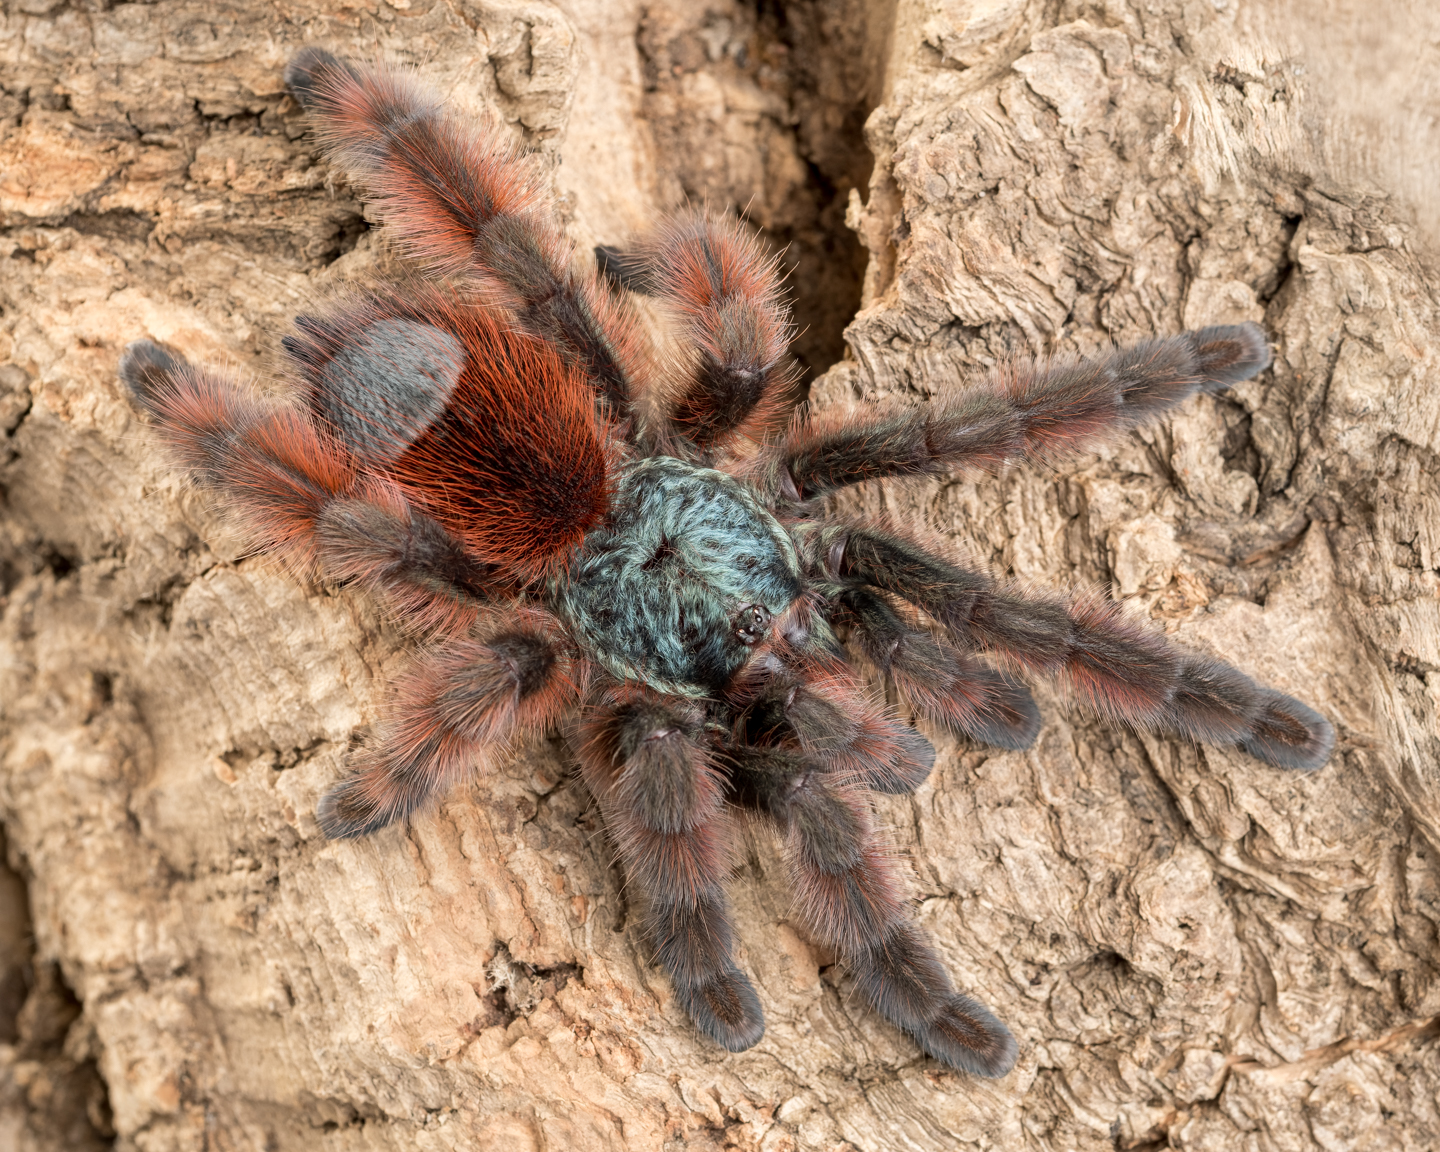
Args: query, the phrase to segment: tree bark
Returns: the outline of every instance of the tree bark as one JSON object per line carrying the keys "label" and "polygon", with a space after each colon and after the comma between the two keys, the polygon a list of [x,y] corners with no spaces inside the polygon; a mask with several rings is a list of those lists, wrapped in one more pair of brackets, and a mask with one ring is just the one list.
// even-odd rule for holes
{"label": "tree bark", "polygon": [[[0,807],[12,876],[0,870],[0,1146],[22,1149],[649,1149],[1419,1149],[1439,1147],[1440,921],[1440,444],[1433,188],[1440,24],[1418,1],[1381,25],[1354,1],[793,0],[759,7],[730,0],[378,0],[125,4],[6,0],[0,39],[0,411],[5,505],[0,543]],[[292,316],[336,287],[395,265],[350,188],[320,160],[280,76],[285,59],[304,43],[416,63],[462,114],[495,116],[547,162],[576,246],[619,242],[685,201],[736,206],[787,252],[814,405],[947,393],[1010,355],[1078,353],[1205,324],[1260,320],[1276,340],[1273,370],[1076,462],[867,490],[841,504],[908,522],[1037,587],[1103,586],[1185,646],[1219,656],[1326,713],[1340,736],[1332,763],[1311,776],[1087,718],[1039,684],[1046,726],[1030,753],[1003,753],[933,733],[941,758],[918,795],[880,804],[908,862],[917,910],[957,977],[1017,1032],[1020,1063],[994,1083],[943,1070],[854,996],[844,968],[792,928],[776,843],[756,827],[731,885],[743,947],[769,1022],[757,1048],[731,1056],[696,1035],[632,926],[622,877],[559,736],[539,741],[411,821],[358,842],[326,843],[311,814],[412,650],[370,601],[342,587],[304,586],[237,548],[220,507],[182,481],[123,397],[114,373],[123,344],[146,335],[264,380]]]}

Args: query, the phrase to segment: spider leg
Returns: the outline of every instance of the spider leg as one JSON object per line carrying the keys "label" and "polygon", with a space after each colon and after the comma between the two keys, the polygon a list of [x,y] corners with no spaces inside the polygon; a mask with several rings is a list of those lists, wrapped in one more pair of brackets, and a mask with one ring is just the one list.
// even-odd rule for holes
{"label": "spider leg", "polygon": [[1112,429],[1133,425],[1166,411],[1196,391],[1216,392],[1254,375],[1271,363],[1266,336],[1256,324],[1207,328],[1112,351],[1088,360],[1019,361],[996,371],[983,383],[920,407],[825,413],[797,425],[757,466],[756,481],[778,497],[804,501],[845,486],[876,478],[944,473],[961,466],[993,470],[1008,460],[1045,459],[1080,448]]}
{"label": "spider leg", "polygon": [[782,667],[748,689],[746,702],[738,709],[733,736],[736,743],[746,745],[777,746],[787,742],[795,744],[814,762],[837,777],[870,790],[892,794],[911,794],[928,778],[935,761],[934,748],[923,735],[889,717],[871,703],[849,678],[810,669],[810,676]]}
{"label": "spider leg", "polygon": [[570,246],[540,207],[544,199],[536,178],[526,168],[521,157],[492,131],[475,132],[444,115],[437,97],[397,71],[354,67],[319,48],[305,48],[290,61],[284,77],[293,94],[313,117],[323,146],[350,174],[369,189],[376,214],[411,253],[430,262],[443,274],[468,273],[512,308],[521,327],[560,350],[567,363],[584,374],[615,419],[623,420],[630,411],[631,382],[639,363],[635,337],[618,305],[593,277],[580,277],[572,267]]}
{"label": "spider leg", "polygon": [[964,647],[992,652],[1023,670],[1060,677],[1082,703],[1100,713],[1144,728],[1170,729],[1204,742],[1237,744],[1252,755],[1278,767],[1310,770],[1324,765],[1334,745],[1334,730],[1323,717],[1296,699],[1259,685],[1228,665],[1185,652],[1123,615],[1119,605],[1098,595],[1040,596],[999,585],[986,574],[956,566],[896,533],[870,527],[828,525],[815,533],[815,551],[832,578],[875,587],[919,605]]}
{"label": "spider leg", "polygon": [[319,565],[331,579],[353,581],[378,593],[408,626],[425,631],[457,632],[472,625],[481,609],[509,590],[495,566],[478,562],[443,525],[415,509],[395,486],[372,481],[357,496],[331,500],[315,519]]}
{"label": "spider leg", "polygon": [[537,730],[553,722],[577,693],[574,663],[554,638],[555,627],[545,614],[530,610],[487,637],[451,640],[431,650],[395,683],[392,708],[375,744],[361,749],[352,762],[352,772],[321,799],[315,814],[324,834],[331,839],[362,837],[412,813],[431,796],[469,774],[484,751],[520,732]]}
{"label": "spider leg", "polygon": [[1042,719],[1028,689],[1013,678],[965,654],[940,637],[911,626],[882,595],[858,585],[844,589],[836,599],[835,620],[849,624],[864,654],[882,674],[889,674],[903,694],[921,714],[955,732],[966,734],[985,744],[1019,751],[1031,747],[1039,731]]}
{"label": "spider leg", "polygon": [[227,381],[200,370],[151,341],[137,341],[126,348],[119,372],[136,404],[147,413],[188,470],[225,495],[256,547],[282,556],[301,567],[317,566],[331,579],[356,581],[378,592],[391,603],[400,618],[414,627],[452,629],[469,624],[482,604],[497,592],[493,567],[476,561],[442,525],[412,507],[393,485],[358,479],[348,453],[300,412],[263,405]]}
{"label": "spider leg", "polygon": [[136,405],[147,413],[184,467],[209,485],[224,491],[255,543],[304,566],[315,562],[317,519],[328,503],[354,486],[355,472],[346,452],[317,429],[302,412],[264,405],[227,381],[199,369],[150,340],[130,343],[120,361],[119,374]]}
{"label": "spider leg", "polygon": [[607,248],[596,249],[605,274],[619,285],[659,297],[674,308],[695,358],[669,373],[682,381],[672,403],[669,419],[686,439],[706,450],[735,435],[757,437],[791,409],[795,374],[785,354],[792,332],[787,305],[783,303],[777,265],[736,222],[697,213],[672,221],[652,244],[635,255]]}
{"label": "spider leg", "polygon": [[1013,1066],[1017,1045],[1008,1030],[984,1007],[955,989],[932,947],[907,914],[888,850],[876,836],[868,807],[859,793],[838,784],[806,757],[781,749],[736,746],[730,750],[736,764],[737,800],[780,821],[787,831],[786,858],[799,918],[816,939],[839,953],[854,972],[858,985],[883,1016],[915,1037],[928,1053],[947,1064],[985,1077],[1001,1077]]}
{"label": "spider leg", "polygon": [[765,1031],[760,1003],[748,978],[734,962],[733,926],[720,880],[727,870],[729,820],[724,811],[725,783],[703,738],[700,715],[692,706],[634,688],[622,694],[618,691],[581,721],[580,760],[586,783],[598,800],[629,880],[649,897],[646,930],[685,1010],[700,1029],[729,1051],[742,1051],[756,1044]]}

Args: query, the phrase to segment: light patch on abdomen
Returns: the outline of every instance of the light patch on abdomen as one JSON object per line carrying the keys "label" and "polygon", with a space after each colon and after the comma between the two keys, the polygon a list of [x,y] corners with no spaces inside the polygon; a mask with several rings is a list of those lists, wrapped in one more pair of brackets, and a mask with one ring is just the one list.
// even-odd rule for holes
{"label": "light patch on abdomen", "polygon": [[457,385],[465,362],[464,348],[454,335],[434,326],[395,317],[377,321],[360,331],[352,344],[335,355],[320,372],[321,388],[317,390],[317,405],[356,456],[371,466],[390,464],[442,415]]}

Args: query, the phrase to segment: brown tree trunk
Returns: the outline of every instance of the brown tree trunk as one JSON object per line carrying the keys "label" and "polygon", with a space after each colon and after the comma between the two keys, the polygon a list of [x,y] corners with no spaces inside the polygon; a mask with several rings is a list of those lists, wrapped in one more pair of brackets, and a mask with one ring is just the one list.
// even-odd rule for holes
{"label": "brown tree trunk", "polygon": [[[1230,1149],[1440,1148],[1433,1041],[1440,1028],[1440,688],[1440,399],[1433,245],[1439,27],[1426,8],[1292,0],[656,0],[254,2],[6,0],[0,39],[0,391],[5,500],[0,555],[0,808],[13,876],[0,871],[0,1148],[247,1149]],[[882,809],[912,865],[913,896],[958,978],[1014,1027],[1022,1047],[1016,1071],[992,1083],[942,1070],[853,996],[845,971],[793,930],[775,843],[757,829],[732,886],[745,950],[769,1019],[761,1045],[732,1057],[695,1034],[628,921],[623,882],[559,739],[538,742],[420,817],[356,843],[325,843],[311,814],[408,650],[368,600],[342,588],[304,587],[235,548],[220,509],[180,481],[116,386],[119,349],[143,334],[263,376],[293,313],[390,259],[350,190],[319,160],[279,76],[289,54],[307,43],[413,62],[466,114],[494,113],[551,162],[561,210],[579,247],[618,242],[684,201],[739,206],[787,252],[815,404],[945,393],[1005,355],[1077,351],[1220,321],[1261,320],[1277,341],[1274,370],[1075,463],[861,493],[847,502],[915,523],[1038,586],[1103,585],[1187,646],[1219,655],[1326,712],[1340,733],[1335,759],[1312,777],[1084,718],[1041,685],[1046,727],[1032,752],[1008,755],[943,737],[932,781]]]}

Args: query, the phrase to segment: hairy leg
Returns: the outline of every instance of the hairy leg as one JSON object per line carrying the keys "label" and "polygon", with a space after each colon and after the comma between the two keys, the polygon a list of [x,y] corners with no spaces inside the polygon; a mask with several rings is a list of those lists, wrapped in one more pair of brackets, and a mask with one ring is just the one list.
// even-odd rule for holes
{"label": "hairy leg", "polygon": [[1139,423],[1162,413],[1196,391],[1218,391],[1259,373],[1271,362],[1264,331],[1252,324],[1208,328],[1143,343],[1082,361],[1018,361],[994,372],[985,382],[919,407],[851,413],[824,413],[797,426],[757,464],[757,480],[780,500],[808,500],[838,488],[875,478],[946,473],[960,466],[992,470],[1007,461],[1051,458],[1082,447],[1114,429]]}
{"label": "hairy leg", "polygon": [[892,530],[831,524],[816,531],[809,542],[814,559],[832,580],[877,588],[922,607],[961,645],[994,653],[1026,671],[1059,677],[1081,702],[1100,713],[1145,728],[1174,730],[1204,742],[1237,744],[1253,756],[1282,768],[1315,769],[1327,761],[1334,744],[1334,730],[1323,717],[1296,699],[1258,685],[1235,668],[1179,649],[1123,614],[1119,605],[1098,595],[1038,596],[1000,585],[983,573],[955,565]]}
{"label": "hairy leg", "polygon": [[751,1048],[764,1033],[763,1014],[750,981],[734,962],[733,930],[721,882],[727,870],[729,823],[724,811],[725,782],[704,739],[699,711],[684,701],[667,699],[640,688],[616,689],[582,720],[579,745],[582,772],[599,804],[630,882],[649,898],[645,927],[686,1011],[702,1031],[731,1052]]}
{"label": "hairy leg", "polygon": [[834,621],[848,624],[862,651],[881,673],[890,675],[903,695],[921,714],[955,732],[966,734],[985,744],[1019,750],[1032,746],[1041,726],[1040,714],[1026,686],[960,651],[940,637],[911,626],[883,596],[865,587],[847,587],[837,595]]}
{"label": "hairy leg", "polygon": [[585,375],[617,421],[630,412],[631,380],[640,372],[640,355],[632,326],[597,279],[576,274],[568,242],[541,207],[544,199],[536,178],[517,153],[492,131],[473,131],[442,114],[439,98],[399,72],[350,66],[322,49],[307,48],[294,57],[284,73],[287,85],[314,119],[321,141],[333,157],[370,190],[377,215],[408,250],[446,274],[465,273],[477,277],[492,294],[512,308],[523,328],[560,350],[567,363]]}
{"label": "hairy leg", "polygon": [[475,560],[440,524],[413,508],[392,485],[358,478],[350,454],[298,411],[261,404],[227,381],[198,369],[151,341],[137,341],[128,347],[120,363],[120,376],[138,406],[145,411],[185,467],[225,499],[256,549],[273,553],[305,570],[317,568],[331,579],[356,581],[384,595],[402,621],[413,627],[452,629],[470,624],[483,601],[497,592],[494,569]]}
{"label": "hairy leg", "polygon": [[731,735],[738,744],[797,748],[836,779],[884,793],[903,794],[914,792],[928,777],[936,760],[933,747],[920,733],[888,716],[867,697],[861,686],[837,666],[818,665],[807,660],[798,669],[781,666],[767,670],[742,689],[744,700],[731,699],[737,713]]}
{"label": "hairy leg", "polygon": [[688,441],[707,450],[738,434],[757,438],[792,408],[795,375],[785,353],[793,331],[782,295],[776,262],[734,221],[695,214],[671,221],[653,242],[633,254],[597,248],[606,275],[622,286],[656,296],[672,306],[682,326],[686,345],[695,355],[663,374],[680,382],[670,404],[670,420]]}
{"label": "hairy leg", "polygon": [[323,832],[329,838],[353,838],[373,832],[411,814],[435,794],[469,774],[486,749],[507,742],[511,736],[552,724],[578,693],[574,663],[555,639],[559,629],[546,614],[524,609],[503,628],[481,639],[450,640],[422,657],[394,684],[391,711],[373,744],[359,750],[352,763],[352,773],[322,798],[315,814]]}
{"label": "hairy leg", "polygon": [[278,554],[303,568],[316,560],[316,520],[329,502],[349,491],[356,480],[353,466],[342,448],[316,429],[302,412],[262,404],[227,381],[195,367],[150,340],[129,344],[120,361],[119,374],[136,405],[146,413],[186,470],[223,494],[255,546]]}
{"label": "hairy leg", "polygon": [[806,758],[780,749],[735,747],[737,800],[780,821],[787,831],[786,858],[799,918],[816,939],[839,952],[854,973],[859,987],[886,1019],[913,1035],[928,1053],[947,1064],[982,1076],[1001,1077],[1012,1068],[1017,1050],[1012,1035],[987,1009],[955,989],[929,942],[907,915],[888,850],[876,837],[863,796],[837,784]]}
{"label": "hairy leg", "polygon": [[332,579],[352,581],[377,593],[405,625],[418,630],[456,633],[469,628],[486,605],[513,591],[493,565],[480,563],[439,523],[415,509],[397,488],[373,480],[352,498],[338,498],[325,505],[315,520],[319,566]]}

